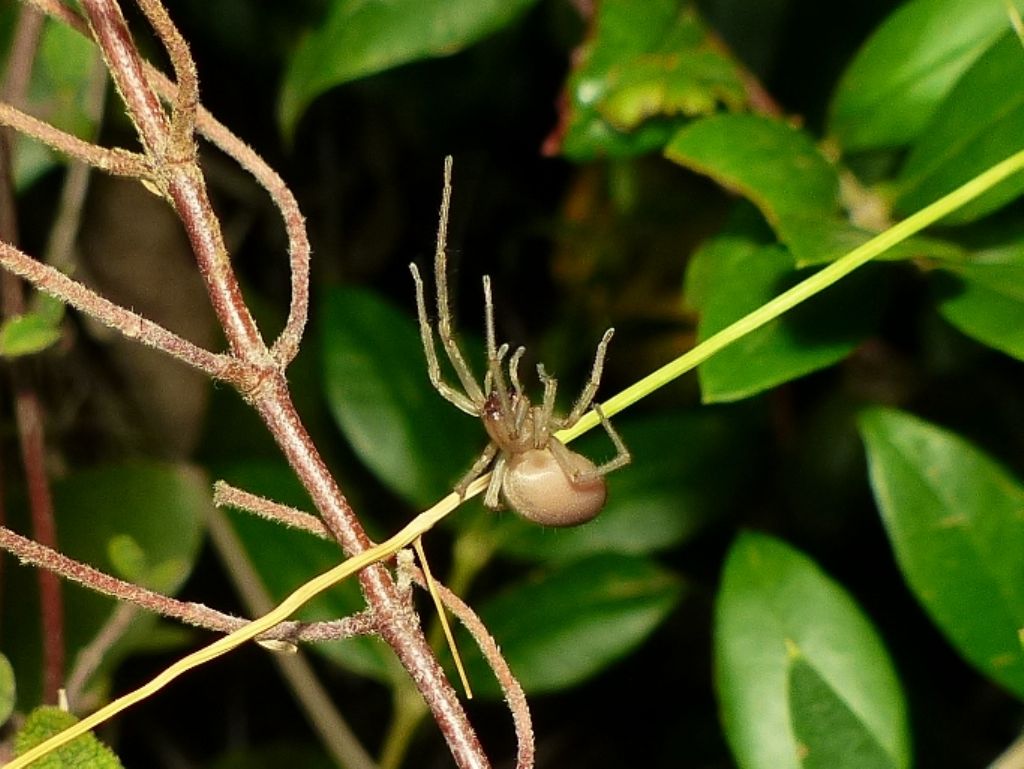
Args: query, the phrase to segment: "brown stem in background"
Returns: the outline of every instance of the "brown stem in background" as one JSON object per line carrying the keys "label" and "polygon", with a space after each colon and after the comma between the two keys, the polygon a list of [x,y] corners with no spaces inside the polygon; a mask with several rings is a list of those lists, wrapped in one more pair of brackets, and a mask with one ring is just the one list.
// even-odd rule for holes
{"label": "brown stem in background", "polygon": [[[90,590],[170,618],[212,631],[228,633],[248,624],[249,620],[223,613],[199,603],[181,601],[109,575],[93,567],[70,558],[6,528],[0,526],[0,548],[9,552],[23,562],[77,583]],[[333,641],[355,636],[375,633],[374,618],[365,612],[342,619],[308,623],[293,621],[281,623],[258,638],[265,640],[279,640],[291,642],[310,642]]]}
{"label": "brown stem in background", "polygon": [[[9,368],[14,395],[15,421],[26,484],[32,530],[35,540],[51,548],[57,548],[57,533],[51,493],[45,467],[46,452],[42,409],[22,361],[10,361]],[[39,590],[42,658],[42,701],[56,705],[59,690],[63,685],[65,661],[63,609],[60,578],[52,572],[40,569],[37,574]],[[24,102],[44,20],[43,16],[32,8],[23,8],[19,14],[3,86],[4,100],[16,103]],[[5,128],[0,134],[0,239],[10,243],[18,243],[17,218],[14,199],[12,152],[13,133]],[[9,319],[23,313],[25,309],[23,286],[16,276],[5,272],[0,278],[3,318]]]}
{"label": "brown stem in background", "polygon": [[223,481],[217,481],[214,485],[214,504],[218,507],[229,507],[253,513],[265,519],[311,533],[320,538],[333,541],[333,537],[321,520],[312,515],[232,486]]}

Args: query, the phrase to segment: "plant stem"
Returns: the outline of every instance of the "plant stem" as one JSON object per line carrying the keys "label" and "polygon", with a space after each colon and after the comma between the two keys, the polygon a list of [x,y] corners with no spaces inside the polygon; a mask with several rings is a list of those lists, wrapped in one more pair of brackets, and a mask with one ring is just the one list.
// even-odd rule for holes
{"label": "plant stem", "polygon": [[[38,542],[53,549],[57,547],[57,533],[52,500],[45,467],[46,454],[42,407],[28,377],[23,361],[13,361],[10,367],[16,425],[27,490],[33,535]],[[38,575],[42,645],[43,701],[56,704],[59,689],[63,686],[65,662],[63,610],[60,579],[52,572],[40,570]],[[18,17],[12,49],[3,83],[3,94],[6,101],[22,102],[26,96],[33,62],[45,17],[33,9],[24,7]],[[13,133],[5,128],[0,135],[0,239],[9,243],[18,243],[17,218],[14,199],[12,159]],[[9,319],[25,312],[24,290],[20,280],[9,272],[0,277],[4,318]]]}

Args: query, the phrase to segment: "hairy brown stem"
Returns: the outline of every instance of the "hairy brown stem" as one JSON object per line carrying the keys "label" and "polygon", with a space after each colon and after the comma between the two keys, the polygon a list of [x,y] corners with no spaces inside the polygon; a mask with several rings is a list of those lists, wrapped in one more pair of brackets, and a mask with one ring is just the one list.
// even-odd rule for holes
{"label": "hairy brown stem", "polygon": [[51,266],[42,263],[24,253],[9,243],[0,241],[0,267],[24,279],[40,290],[51,295],[128,337],[158,349],[200,370],[215,379],[236,383],[244,381],[243,368],[229,356],[208,351],[190,342],[157,324],[105,298]]}
{"label": "hairy brown stem", "polygon": [[[239,388],[262,418],[339,543],[351,555],[362,551],[372,544],[313,445],[294,408],[283,373],[268,352],[245,304],[225,250],[220,229],[207,197],[202,175],[192,155],[187,162],[169,155],[169,148],[168,121],[148,80],[117,3],[112,0],[83,0],[82,4],[96,40],[101,47],[114,80],[153,163],[158,182],[184,224],[213,305],[234,355],[251,366],[252,379]],[[489,764],[453,690],[428,645],[415,617],[402,602],[387,570],[378,563],[362,571],[359,579],[381,637],[393,648],[425,698],[460,767],[483,767]],[[172,58],[180,53],[172,47],[167,51]],[[175,62],[178,71],[191,64]]]}
{"label": "hairy brown stem", "polygon": [[[249,620],[223,613],[199,603],[181,601],[107,574],[93,567],[70,558],[4,527],[0,527],[0,548],[12,554],[24,563],[30,564],[81,585],[86,588],[172,619],[217,632],[228,633],[248,624]],[[374,619],[366,612],[342,619],[308,623],[292,621],[281,623],[258,638],[296,642],[317,642],[338,640],[354,636],[375,633]]]}

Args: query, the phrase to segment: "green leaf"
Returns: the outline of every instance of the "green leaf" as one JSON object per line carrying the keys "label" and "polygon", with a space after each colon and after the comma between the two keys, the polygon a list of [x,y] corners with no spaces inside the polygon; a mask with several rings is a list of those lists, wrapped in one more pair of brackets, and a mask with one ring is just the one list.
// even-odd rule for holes
{"label": "green leaf", "polygon": [[[115,754],[89,731],[32,763],[33,769],[124,769]],[[14,741],[15,755],[19,756],[51,737],[78,722],[75,716],[56,707],[44,706],[32,710]]]}
{"label": "green leaf", "polygon": [[0,326],[0,356],[11,358],[41,352],[56,343],[61,338],[61,330],[59,320],[56,324],[49,319],[34,312],[8,318]]}
{"label": "green leaf", "polygon": [[14,670],[6,656],[0,653],[0,726],[7,722],[13,711],[16,698],[16,682]]}
{"label": "green leaf", "polygon": [[567,84],[568,104],[558,150],[577,161],[600,156],[627,156],[661,148],[674,128],[691,117],[713,113],[722,106],[734,111],[743,107],[746,99],[738,64],[713,44],[701,19],[687,2],[680,0],[653,0],[639,5],[629,0],[607,0],[598,5],[593,31],[575,58],[575,65]]}
{"label": "green leaf", "polygon": [[327,296],[322,317],[323,352],[326,395],[335,420],[359,457],[385,484],[414,504],[426,505],[451,490],[487,442],[479,421],[455,409],[430,386],[418,330],[413,320],[368,291],[353,288],[338,289]]}
{"label": "green leaf", "polygon": [[[32,72],[29,97],[31,114],[62,130],[83,138],[93,137],[97,130],[96,122],[88,115],[87,100],[91,98],[89,87],[99,56],[91,41],[65,25],[48,19],[44,27]],[[65,162],[65,156],[58,154],[35,140],[19,136],[15,153],[14,172],[16,187],[20,190],[29,185],[51,168]]]}
{"label": "green leaf", "polygon": [[[1008,28],[1005,3],[970,0],[911,0],[896,10],[872,36],[850,64],[841,81],[831,108],[829,133],[834,134],[848,152],[898,146],[912,142],[931,120],[939,106],[963,74]],[[1021,0],[1013,0],[1015,7],[1022,8]],[[955,34],[951,34],[951,24],[955,24]],[[1005,80],[1000,94],[1007,90]]]}
{"label": "green leaf", "polygon": [[870,238],[872,234],[852,226],[840,217],[838,176],[835,168],[818,150],[808,135],[784,122],[754,115],[717,115],[693,123],[679,130],[665,148],[665,155],[678,164],[710,177],[724,187],[739,193],[755,204],[782,242],[788,246],[798,261],[807,263],[830,261]]}
{"label": "green leaf", "polygon": [[[61,552],[110,574],[118,572],[118,565],[111,557],[111,542],[116,559],[119,555],[117,542],[129,537],[143,553],[147,567],[139,576],[141,585],[166,594],[174,594],[185,581],[200,550],[204,521],[210,510],[210,486],[207,478],[191,466],[141,461],[100,467],[72,474],[53,485],[54,502]],[[19,704],[24,710],[39,702],[38,672],[41,662],[35,576],[32,570],[13,567],[4,571],[5,590],[26,599],[4,605],[4,648],[16,670],[25,672],[19,676]],[[67,582],[64,591],[68,659],[72,658],[92,640],[117,606],[113,600]],[[126,655],[147,643],[147,636],[157,622],[157,616],[143,612],[104,658],[98,677],[107,676]]]}
{"label": "green leaf", "polygon": [[1019,359],[1024,361],[1024,240],[974,253],[968,261],[939,263],[943,271],[933,276],[933,284],[939,299],[939,309],[944,318],[965,334]]}
{"label": "green leaf", "polygon": [[[504,554],[537,561],[568,561],[599,552],[615,552],[639,555],[665,550],[689,539],[727,509],[747,479],[752,451],[749,431],[728,420],[725,415],[704,409],[696,412],[666,412],[615,423],[634,459],[630,465],[608,476],[609,497],[605,508],[595,520],[583,526],[561,529],[541,528],[514,515],[504,515],[494,528]],[[589,457],[604,459],[612,450],[607,436],[590,434],[571,447]]]}
{"label": "green leaf", "polygon": [[819,673],[802,656],[797,656],[791,667],[789,683],[789,694],[794,734],[797,740],[801,759],[801,769],[890,769],[896,765],[860,718]]}
{"label": "green leaf", "polygon": [[335,0],[331,0],[327,17],[319,28],[311,31],[299,45],[287,67],[279,104],[279,119],[286,134],[291,135],[302,113],[315,98],[332,87],[416,60],[450,55],[512,23],[536,0]]}
{"label": "green leaf", "polygon": [[[697,369],[704,403],[738,400],[836,363],[850,353],[872,330],[882,309],[875,274],[870,270],[865,269],[725,348]],[[698,340],[705,339],[770,300],[804,277],[794,269],[791,255],[780,246],[764,245],[744,235],[724,234],[706,242],[690,261],[686,278],[687,302],[699,312]]]}
{"label": "green leaf", "polygon": [[[897,181],[896,210],[905,215],[920,209],[965,183],[991,166],[1020,150],[1024,126],[1024,94],[1017,89],[1007,89],[1006,84],[1024,80],[1024,49],[1016,35],[1011,32],[1003,37],[972,65],[950,93],[915,143]],[[992,212],[1019,196],[1024,189],[1024,174],[1018,173],[1005,180],[975,200],[945,218],[947,224],[969,222]]]}
{"label": "green leaf", "polygon": [[[480,605],[479,614],[501,647],[502,653],[528,694],[562,690],[588,679],[634,649],[663,621],[681,598],[681,584],[676,576],[644,558],[604,554],[540,573]],[[474,691],[483,697],[498,697],[501,693],[471,639],[461,641]]]}
{"label": "green leaf", "polygon": [[[806,556],[777,539],[749,532],[740,536],[729,551],[716,604],[714,628],[716,685],[726,736],[740,769],[795,769],[844,749],[851,751],[870,743],[872,755],[883,755],[885,763],[856,766],[902,769],[910,765],[908,729],[904,699],[891,662],[875,629],[849,595]],[[829,731],[819,719],[825,718],[842,731]]]}
{"label": "green leaf", "polygon": [[[240,511],[231,511],[231,521],[253,565],[273,599],[279,602],[309,579],[338,564],[344,557],[337,545],[298,530],[288,528]],[[386,683],[400,680],[405,673],[390,648],[378,638],[359,637],[328,643],[319,643],[311,647],[336,664]],[[310,509],[309,497],[286,464],[253,461],[238,463],[225,469],[223,476],[229,483],[267,498],[302,509]],[[307,621],[333,620],[353,614],[366,608],[356,576],[334,586],[305,605],[294,617]]]}
{"label": "green leaf", "polygon": [[1024,486],[988,456],[958,436],[899,411],[879,408],[866,411],[859,422],[867,450],[872,487],[902,573],[919,601],[954,646],[984,674],[1024,698],[1024,655],[1017,634],[1024,621]]}

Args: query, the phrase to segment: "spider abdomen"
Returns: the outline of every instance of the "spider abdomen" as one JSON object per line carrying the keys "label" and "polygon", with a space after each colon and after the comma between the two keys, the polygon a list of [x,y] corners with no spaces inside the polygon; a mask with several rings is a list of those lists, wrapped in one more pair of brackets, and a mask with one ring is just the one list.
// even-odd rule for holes
{"label": "spider abdomen", "polygon": [[502,489],[506,502],[524,518],[542,525],[560,527],[579,525],[593,519],[603,508],[607,494],[605,481],[591,461],[582,455],[564,449],[564,462],[572,467],[572,476],[568,475],[549,448],[540,448],[515,454],[509,458]]}

